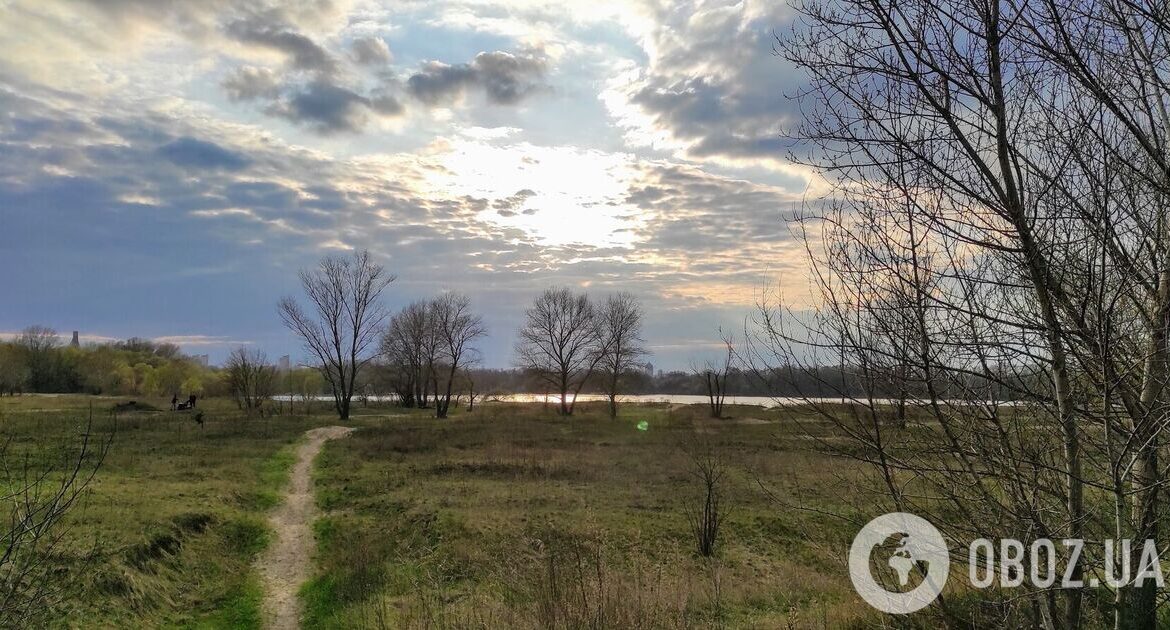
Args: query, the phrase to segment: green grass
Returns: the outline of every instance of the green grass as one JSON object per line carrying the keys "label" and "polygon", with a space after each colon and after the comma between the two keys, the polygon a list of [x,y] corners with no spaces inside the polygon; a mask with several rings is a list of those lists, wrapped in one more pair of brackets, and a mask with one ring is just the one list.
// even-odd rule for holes
{"label": "green grass", "polygon": [[205,616],[185,626],[194,630],[208,630],[228,628],[261,628],[263,623],[262,612],[262,601],[263,595],[262,588],[257,578],[250,576],[233,595],[222,601],[216,609]]}
{"label": "green grass", "polygon": [[[56,560],[66,572],[64,581],[76,587],[51,615],[60,626],[241,628],[260,627],[260,585],[250,566],[269,541],[266,511],[276,505],[294,457],[295,444],[306,429],[330,422],[328,417],[245,418],[227,401],[200,401],[205,423],[200,429],[190,413],[171,413],[165,400],[139,400],[135,410],[120,410],[115,419],[110,410],[123,399],[72,396],[0,398],[0,437],[10,441],[8,455],[39,453],[46,459],[74,441],[92,405],[95,433],[114,436],[111,447],[85,497],[67,517],[65,554]],[[82,558],[96,549],[92,562],[82,565]]]}

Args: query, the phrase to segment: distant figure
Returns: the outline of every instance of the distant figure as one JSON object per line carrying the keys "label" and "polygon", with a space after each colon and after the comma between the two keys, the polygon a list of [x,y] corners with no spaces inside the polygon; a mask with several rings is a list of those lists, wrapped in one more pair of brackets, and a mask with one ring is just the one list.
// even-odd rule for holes
{"label": "distant figure", "polygon": [[188,402],[188,407],[192,409],[196,408],[196,398],[197,398],[195,394],[191,394],[189,397]]}
{"label": "distant figure", "polygon": [[173,411],[177,410],[178,404],[178,399],[177,394],[174,394],[171,401],[171,410]]}
{"label": "distant figure", "polygon": [[201,410],[194,415],[194,419],[201,429],[204,423],[203,419],[203,415]]}

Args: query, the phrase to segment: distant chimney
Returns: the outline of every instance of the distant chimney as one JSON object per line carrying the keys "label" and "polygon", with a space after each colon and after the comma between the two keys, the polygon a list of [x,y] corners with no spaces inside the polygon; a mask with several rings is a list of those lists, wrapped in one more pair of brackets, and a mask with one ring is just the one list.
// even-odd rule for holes
{"label": "distant chimney", "polygon": [[70,346],[75,348],[80,346],[79,339],[79,331],[72,331],[72,338],[70,344]]}

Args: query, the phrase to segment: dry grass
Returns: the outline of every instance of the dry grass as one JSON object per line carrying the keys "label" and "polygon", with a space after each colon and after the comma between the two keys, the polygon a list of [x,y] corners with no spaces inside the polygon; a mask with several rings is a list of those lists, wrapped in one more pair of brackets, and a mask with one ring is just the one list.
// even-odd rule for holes
{"label": "dry grass", "polygon": [[[728,408],[729,421],[709,421],[705,408],[665,405],[625,406],[619,419],[610,421],[602,404],[585,406],[570,420],[535,405],[488,403],[444,421],[391,409],[361,409],[352,438],[328,444],[318,464],[318,501],[325,516],[316,526],[319,546],[318,575],[302,591],[311,628],[866,628],[878,619],[855,597],[844,570],[846,549],[857,525],[825,514],[857,518],[866,513],[868,481],[853,463],[818,454],[806,436],[759,408]],[[201,401],[207,423],[200,430],[188,415],[165,412],[166,401],[145,401],[118,416],[114,446],[82,509],[71,515],[71,538],[79,551],[97,543],[101,560],[80,575],[82,588],[56,611],[62,626],[257,628],[261,594],[250,563],[267,542],[266,511],[277,503],[295,443],[307,428],[335,422],[326,412],[313,417],[244,418],[226,401]],[[28,397],[0,400],[0,433],[33,450],[68,437],[89,405],[102,413],[119,401],[84,397]],[[685,507],[700,491],[684,446],[698,442],[713,449],[730,465],[725,482],[728,511],[713,558],[698,556]],[[68,572],[69,558],[58,558]]]}
{"label": "dry grass", "polygon": [[[321,575],[305,589],[309,627],[462,628],[680,628],[684,627],[835,628],[866,625],[876,619],[855,597],[844,570],[844,558],[854,525],[776,502],[775,496],[850,515],[861,507],[856,494],[841,494],[859,481],[855,465],[815,453],[766,411],[728,409],[731,416],[754,418],[752,422],[705,421],[700,409],[663,405],[627,406],[617,421],[609,421],[600,405],[565,420],[538,405],[488,404],[443,422],[421,417],[391,419],[354,435],[351,440],[328,445],[319,465],[318,498],[327,515],[320,525]],[[705,489],[692,476],[693,461],[684,447],[700,439],[729,463],[726,482],[728,512],[713,559],[698,556],[684,505]],[[642,419],[650,422],[647,432],[635,428]]]}

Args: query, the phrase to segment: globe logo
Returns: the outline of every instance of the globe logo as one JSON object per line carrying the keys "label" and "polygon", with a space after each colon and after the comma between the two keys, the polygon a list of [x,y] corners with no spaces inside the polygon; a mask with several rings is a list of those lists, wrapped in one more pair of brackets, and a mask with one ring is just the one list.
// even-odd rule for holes
{"label": "globe logo", "polygon": [[[850,576],[857,593],[869,604],[880,611],[892,614],[908,614],[926,607],[937,598],[946,582],[949,573],[950,557],[946,542],[939,531],[926,520],[912,514],[899,512],[882,515],[868,522],[855,537],[850,548],[849,559]],[[888,585],[900,590],[891,590],[874,575],[875,563],[879,567],[883,564],[893,572],[896,583]],[[915,587],[909,588],[918,578],[922,578]]]}

